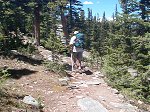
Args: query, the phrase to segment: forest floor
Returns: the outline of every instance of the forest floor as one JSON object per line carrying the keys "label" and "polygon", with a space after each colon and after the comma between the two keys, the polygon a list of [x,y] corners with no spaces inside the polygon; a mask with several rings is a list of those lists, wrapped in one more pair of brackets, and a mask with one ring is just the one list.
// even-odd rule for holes
{"label": "forest floor", "polygon": [[[135,101],[130,100],[126,100],[124,96],[120,94],[120,92],[113,88],[108,85],[105,81],[105,75],[98,71],[87,67],[84,68],[89,69],[82,72],[71,72],[71,70],[68,70],[68,77],[63,78],[63,77],[55,73],[49,71],[43,66],[42,62],[33,58],[28,58],[24,56],[19,58],[14,57],[8,58],[1,56],[0,61],[0,68],[7,68],[11,75],[2,86],[0,96],[1,96],[0,103],[0,111],[3,112],[149,112],[138,109],[138,108],[130,103]],[[33,106],[24,104],[22,100],[26,96],[30,95],[38,101],[42,106],[42,108],[37,108]],[[47,56],[51,55],[46,49],[40,48],[39,50],[41,54]],[[70,64],[70,57],[62,57],[62,62]]]}

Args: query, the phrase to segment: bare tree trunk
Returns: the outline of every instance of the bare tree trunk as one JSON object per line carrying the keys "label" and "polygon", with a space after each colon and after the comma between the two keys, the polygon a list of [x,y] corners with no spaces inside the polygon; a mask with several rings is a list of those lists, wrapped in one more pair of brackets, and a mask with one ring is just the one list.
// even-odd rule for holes
{"label": "bare tree trunk", "polygon": [[64,35],[66,38],[66,44],[68,44],[68,39],[69,35],[67,29],[67,20],[65,16],[64,15],[62,7],[61,10],[61,22],[63,27],[62,27]]}
{"label": "bare tree trunk", "polygon": [[34,45],[35,43],[38,47],[40,44],[40,8],[41,7],[37,6],[34,11],[34,38],[35,36]]}

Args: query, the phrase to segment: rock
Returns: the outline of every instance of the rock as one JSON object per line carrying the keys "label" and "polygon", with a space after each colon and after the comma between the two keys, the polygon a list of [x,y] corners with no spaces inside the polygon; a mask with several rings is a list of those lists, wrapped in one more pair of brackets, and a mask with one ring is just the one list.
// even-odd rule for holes
{"label": "rock", "polygon": [[47,58],[50,62],[51,61],[53,60],[52,56],[48,56]]}
{"label": "rock", "polygon": [[90,70],[88,71],[92,71],[91,68],[87,67],[85,67],[84,70],[86,71]]}
{"label": "rock", "polygon": [[29,88],[33,88],[33,86],[29,86]]}
{"label": "rock", "polygon": [[99,80],[90,80],[92,81],[87,81],[86,84],[89,85],[97,85],[101,84],[101,81]]}
{"label": "rock", "polygon": [[87,75],[92,75],[93,73],[93,72],[90,68],[86,67],[83,69],[83,73],[85,73]]}
{"label": "rock", "polygon": [[78,85],[83,84],[86,82],[82,80],[78,82],[71,82],[74,84],[80,84]]}
{"label": "rock", "polygon": [[72,85],[68,86],[68,89],[79,89],[79,86],[75,85]]}
{"label": "rock", "polygon": [[121,94],[118,94],[118,97],[122,99],[125,97]]}
{"label": "rock", "polygon": [[38,101],[36,101],[33,97],[29,95],[30,96],[26,96],[23,98],[23,102],[27,104],[33,105],[34,106],[39,107],[39,105]]}
{"label": "rock", "polygon": [[84,51],[83,53],[83,57],[89,59],[90,57],[90,52]]}
{"label": "rock", "polygon": [[119,91],[116,89],[112,89],[112,93],[117,94],[119,94]]}
{"label": "rock", "polygon": [[59,84],[62,86],[67,86],[68,84],[69,78],[63,77],[65,78],[60,78],[59,80]]}
{"label": "rock", "polygon": [[99,101],[94,100],[91,98],[86,97],[86,98],[79,99],[77,102],[77,104],[81,109],[82,111],[87,112],[108,112],[108,110],[102,106],[103,105],[98,102]]}
{"label": "rock", "polygon": [[11,52],[15,54],[19,54],[20,53],[16,50],[11,50]]}
{"label": "rock", "polygon": [[34,81],[33,83],[36,84],[38,83]]}
{"label": "rock", "polygon": [[95,75],[97,77],[105,78],[104,77],[104,75],[99,71],[97,71],[92,74]]}
{"label": "rock", "polygon": [[88,85],[86,84],[81,84],[78,86],[83,87],[88,87]]}
{"label": "rock", "polygon": [[125,112],[137,112],[137,107],[130,105],[132,104],[126,103],[121,103],[123,104],[119,103],[110,102],[110,105],[114,107],[119,109],[126,110]]}
{"label": "rock", "polygon": [[143,104],[143,102],[139,100],[138,99],[138,104],[141,104],[139,105]]}

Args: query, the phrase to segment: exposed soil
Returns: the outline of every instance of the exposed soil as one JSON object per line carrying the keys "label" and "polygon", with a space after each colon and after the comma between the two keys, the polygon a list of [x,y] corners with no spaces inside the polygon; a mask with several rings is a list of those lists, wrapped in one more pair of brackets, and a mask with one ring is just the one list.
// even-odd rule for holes
{"label": "exposed soil", "polygon": [[[57,80],[61,77],[59,75],[46,70],[46,69],[41,63],[39,60],[34,60],[34,62],[30,59],[25,60],[26,56],[22,60],[17,58],[7,58],[1,57],[0,60],[0,68],[7,68],[11,75],[7,81],[3,85],[3,91],[1,91],[1,95],[4,99],[0,101],[0,111],[5,112],[36,112],[40,111],[47,112],[82,112],[81,108],[77,105],[77,101],[82,98],[86,97],[90,97],[100,102],[108,111],[109,112],[129,112],[124,109],[120,108],[117,108],[111,105],[111,102],[119,104],[126,102],[123,96],[113,89],[107,85],[102,77],[98,78],[100,79],[102,83],[97,85],[84,85],[84,84],[78,88],[70,88],[67,86],[60,86],[60,82]],[[71,75],[69,84],[75,84],[84,81],[91,81],[91,79],[95,79],[96,78],[93,74],[83,73],[72,73],[71,72],[70,77]],[[30,106],[26,106],[22,101],[23,97],[27,95],[31,95],[32,96],[40,102],[43,106],[44,107],[40,110],[41,109],[35,109]],[[69,56],[64,59],[68,60],[68,64],[70,64],[69,60]],[[133,112],[142,112],[137,109]]]}

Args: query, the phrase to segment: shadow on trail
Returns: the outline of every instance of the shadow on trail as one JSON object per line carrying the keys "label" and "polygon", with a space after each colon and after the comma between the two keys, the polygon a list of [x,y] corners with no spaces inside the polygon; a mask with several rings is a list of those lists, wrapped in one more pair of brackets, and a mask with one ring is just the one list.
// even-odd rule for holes
{"label": "shadow on trail", "polygon": [[93,73],[93,72],[89,70],[85,70],[83,73],[85,73],[87,75],[92,75]]}
{"label": "shadow on trail", "polygon": [[[7,57],[13,59],[18,59],[16,60],[22,61],[28,63],[32,65],[38,65],[42,64],[43,60],[41,59],[36,59],[29,56],[23,55],[19,53],[11,52],[11,51],[8,53],[0,53],[0,55],[4,57],[4,58]],[[37,55],[38,55],[38,54],[37,53]]]}
{"label": "shadow on trail", "polygon": [[[76,70],[77,72],[84,73],[87,75],[92,75],[94,73],[90,70],[85,70],[85,67],[83,67],[83,70]],[[72,71],[72,66],[66,63],[62,66],[64,66],[65,70],[70,71]],[[71,74],[70,77],[72,77]]]}
{"label": "shadow on trail", "polygon": [[34,71],[27,69],[23,68],[25,69],[8,69],[8,73],[10,74],[9,78],[19,79],[23,76],[27,75],[31,75],[32,73],[36,73],[38,71]]}
{"label": "shadow on trail", "polygon": [[67,63],[66,63],[64,64],[63,65],[65,70],[71,71],[72,70],[72,66]]}
{"label": "shadow on trail", "polygon": [[38,65],[42,64],[43,61],[41,60],[35,59],[31,57],[19,54],[14,54],[13,57],[14,58],[18,59],[19,61],[23,61],[28,63],[32,65],[36,65],[34,64]]}

